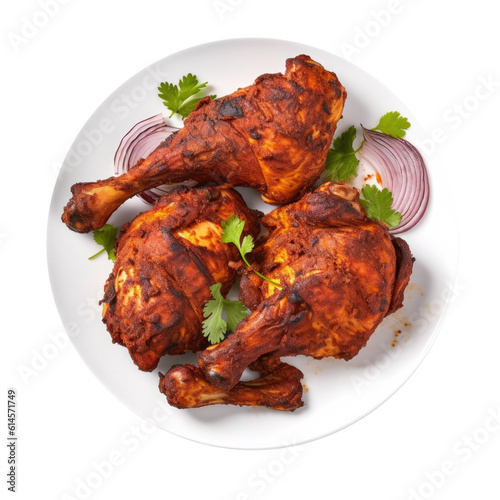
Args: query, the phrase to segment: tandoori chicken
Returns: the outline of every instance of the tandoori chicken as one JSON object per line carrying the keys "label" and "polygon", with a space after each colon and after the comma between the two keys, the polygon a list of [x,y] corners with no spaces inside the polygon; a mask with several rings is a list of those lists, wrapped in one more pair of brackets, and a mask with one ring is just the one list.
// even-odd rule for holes
{"label": "tandoori chicken", "polygon": [[69,228],[78,232],[88,232],[102,227],[114,211],[127,199],[140,192],[159,185],[176,183],[188,180],[232,186],[245,186],[257,189],[267,203],[283,204],[297,199],[310,188],[322,173],[337,124],[342,115],[346,92],[335,74],[304,54],[286,61],[286,73],[265,74],[257,78],[253,84],[220,98],[205,97],[185,120],[182,129],[168,137],[147,158],[140,161],[126,173],[100,181],[77,183],[71,189],[73,195],[66,206],[62,218]]}
{"label": "tandoori chicken", "polygon": [[237,273],[227,264],[238,260],[239,254],[235,246],[221,242],[221,223],[233,214],[245,221],[245,233],[254,237],[260,232],[259,213],[247,207],[239,193],[233,190],[214,187],[186,188],[178,187],[162,197],[153,208],[141,214],[122,228],[115,246],[116,260],[112,271],[105,285],[105,292],[103,300],[103,320],[114,342],[126,346],[133,360],[141,370],[150,371],[156,367],[161,356],[168,354],[180,354],[205,348],[209,344],[202,333],[203,307],[211,297],[210,286],[221,282],[221,293],[225,296],[233,284]]}
{"label": "tandoori chicken", "polygon": [[262,357],[250,364],[250,369],[259,373],[259,377],[251,380],[238,382],[234,387],[227,391],[221,389],[209,383],[200,368],[190,364],[172,366],[166,375],[160,374],[159,390],[167,397],[169,404],[178,408],[193,408],[219,404],[230,404],[242,406],[263,406],[277,410],[286,411],[292,411],[303,406],[302,396],[303,392],[301,381],[303,374],[299,369],[289,364],[281,362],[278,357],[270,355]]}
{"label": "tandoori chicken", "polygon": [[360,202],[358,191],[345,185],[330,182],[307,194],[299,201],[276,209],[263,217],[262,222],[270,232],[260,241],[252,255],[251,266],[269,278],[280,283],[280,287],[262,279],[243,266],[240,287],[240,298],[253,312],[240,322],[235,332],[221,342],[198,353],[198,364],[210,384],[227,392],[237,385],[244,370],[261,356],[270,353],[276,356],[292,356],[302,354],[316,358],[333,357],[349,360],[358,353],[384,318],[402,306],[404,290],[412,272],[413,258],[407,244],[401,238],[393,238],[384,223],[367,218]]}

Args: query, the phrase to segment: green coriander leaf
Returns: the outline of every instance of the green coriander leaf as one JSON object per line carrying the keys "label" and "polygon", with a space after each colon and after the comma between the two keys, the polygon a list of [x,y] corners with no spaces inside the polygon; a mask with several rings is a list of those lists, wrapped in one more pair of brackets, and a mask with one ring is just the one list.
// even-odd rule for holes
{"label": "green coriander leaf", "polygon": [[[205,337],[207,337],[211,344],[215,344],[220,342],[224,339],[227,332],[235,330],[239,322],[248,315],[247,309],[245,305],[239,301],[232,301],[224,298],[221,293],[221,283],[216,283],[210,287],[210,289],[213,299],[206,303],[203,310],[204,320],[202,323],[202,330]],[[226,315],[227,321],[223,318],[223,312]]]}
{"label": "green coriander leaf", "polygon": [[244,263],[256,274],[263,279],[273,284],[279,288],[281,288],[281,284],[269,278],[268,278],[252,268],[245,256],[253,250],[254,246],[253,236],[249,235],[245,236],[241,243],[241,236],[243,232],[245,221],[239,219],[236,215],[232,214],[227,220],[222,222],[222,227],[223,231],[220,239],[225,243],[233,243],[237,248]]}
{"label": "green coriander leaf", "polygon": [[227,317],[227,323],[229,331],[235,331],[237,326],[241,320],[248,316],[248,311],[246,306],[242,302],[238,301],[232,301],[224,298],[224,307]]}
{"label": "green coriander leaf", "polygon": [[193,98],[188,101],[180,106],[177,110],[178,115],[179,114],[184,118],[186,118],[194,109],[198,103],[202,98]]}
{"label": "green coriander leaf", "polygon": [[164,105],[171,110],[173,115],[180,106],[181,102],[179,96],[179,90],[177,86],[171,83],[165,82],[161,82],[158,88],[159,92],[158,96],[164,101]]}
{"label": "green coriander leaf", "polygon": [[392,194],[386,187],[381,190],[380,191],[376,185],[365,185],[362,190],[362,194],[363,198],[359,199],[368,217],[385,222],[390,227],[395,227],[401,222],[401,214],[393,209],[392,208],[393,199]]}
{"label": "green coriander leaf", "polygon": [[[194,98],[194,96],[207,86],[207,82],[199,83],[197,77],[190,73],[179,80],[178,85],[167,82],[162,82],[158,88],[159,92],[159,97],[164,100],[164,105],[172,111],[171,116],[176,113],[180,114],[184,119],[188,116],[202,98]],[[215,95],[210,97],[215,99]]]}
{"label": "green coriander leaf", "polygon": [[[191,113],[199,102],[204,97],[199,97],[201,98],[193,98],[184,103],[180,108],[179,107],[178,113],[185,118],[186,117]],[[214,99],[218,96],[214,95],[210,95],[210,99]]]}
{"label": "green coriander leaf", "polygon": [[223,304],[223,299],[220,293],[221,283],[210,286],[210,290],[214,298],[206,303],[203,310],[204,319],[202,323],[202,331],[204,336],[207,337],[211,344],[215,344],[221,342],[224,338],[227,331],[227,322],[222,318]]}
{"label": "green coriander leaf", "polygon": [[251,235],[248,235],[243,238],[241,245],[241,250],[242,254],[246,255],[246,254],[251,252],[254,248],[254,243],[253,239]]}
{"label": "green coriander leaf", "polygon": [[182,101],[186,101],[190,97],[196,94],[202,89],[206,87],[207,82],[202,83],[198,85],[198,80],[196,76],[190,73],[187,75],[182,77],[179,81],[179,97]]}
{"label": "green coriander leaf", "polygon": [[222,227],[223,231],[221,236],[221,240],[225,243],[234,243],[240,251],[241,248],[240,242],[242,233],[244,228],[245,222],[244,220],[240,220],[237,216],[233,214],[227,220],[222,222]]}
{"label": "green coriander leaf", "polygon": [[400,138],[404,137],[406,133],[406,129],[410,128],[411,125],[407,118],[403,116],[397,111],[389,112],[382,116],[377,126],[371,130],[377,130],[387,135],[391,136],[395,138]]}
{"label": "green coriander leaf", "polygon": [[109,260],[115,261],[116,259],[114,248],[116,237],[118,232],[118,228],[110,224],[105,224],[103,227],[93,232],[94,240],[98,245],[102,245],[104,247],[100,251],[88,258],[92,259],[100,254],[106,250]]}
{"label": "green coriander leaf", "polygon": [[326,163],[325,169],[327,173],[328,180],[333,181],[347,181],[352,175],[357,176],[356,172],[359,161],[356,155],[357,151],[354,150],[353,145],[357,132],[355,127],[352,126],[333,141],[333,148],[329,150]]}

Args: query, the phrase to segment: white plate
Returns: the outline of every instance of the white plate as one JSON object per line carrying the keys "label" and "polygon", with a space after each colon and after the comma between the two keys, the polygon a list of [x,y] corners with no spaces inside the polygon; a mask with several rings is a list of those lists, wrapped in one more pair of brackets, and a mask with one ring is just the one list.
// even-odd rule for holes
{"label": "white plate", "polygon": [[[338,126],[337,135],[353,125],[375,126],[386,111],[396,110],[407,116],[412,124],[406,138],[416,144],[424,138],[413,115],[399,99],[372,77],[343,59],[322,50],[292,42],[266,39],[239,39],[205,44],[169,56],[135,75],[112,94],[93,114],[75,140],[62,168],[55,186],[48,222],[48,261],[53,293],[64,325],[78,352],[98,378],[125,404],[139,415],[172,433],[198,442],[225,447],[253,449],[275,448],[307,442],[335,432],[362,418],[395,393],[419,365],[435,339],[446,305],[454,296],[453,285],[458,259],[458,237],[449,197],[444,189],[445,177],[428,164],[431,186],[431,200],[426,216],[414,229],[402,235],[409,243],[416,261],[404,308],[384,321],[358,356],[349,362],[332,359],[316,360],[304,357],[286,358],[304,372],[304,407],[294,412],[280,412],[262,408],[218,406],[189,410],[171,408],[158,390],[158,371],[165,372],[171,364],[186,361],[188,357],[164,357],[157,370],[151,373],[140,372],[132,362],[125,347],[114,345],[101,320],[98,302],[103,293],[103,286],[113,264],[103,255],[92,261],[87,260],[97,249],[92,236],[73,233],[60,221],[61,213],[70,196],[70,185],[82,181],[92,181],[113,175],[113,157],[122,136],[137,122],[165,110],[156,88],[161,81],[175,82],[189,71],[210,84],[209,92],[223,95],[250,84],[262,73],[284,72],[286,59],[304,53],[336,73],[348,93],[344,115]],[[110,219],[110,223],[120,225],[148,207],[135,196],[121,207]],[[249,204],[262,210],[270,210],[251,189],[241,189]]]}

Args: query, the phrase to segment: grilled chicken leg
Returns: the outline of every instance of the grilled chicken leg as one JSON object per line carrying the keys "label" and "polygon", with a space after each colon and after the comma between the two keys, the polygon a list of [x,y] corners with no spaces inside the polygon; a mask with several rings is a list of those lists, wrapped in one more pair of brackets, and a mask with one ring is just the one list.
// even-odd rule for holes
{"label": "grilled chicken leg", "polygon": [[146,189],[161,185],[193,180],[203,183],[212,182],[234,186],[248,186],[259,190],[265,202],[281,204],[296,199],[315,183],[324,169],[327,153],[343,109],[346,92],[334,73],[328,71],[308,56],[300,55],[286,61],[286,74],[266,74],[257,78],[254,84],[217,99],[204,98],[184,122],[184,127],[161,143],[153,153],[120,176],[98,181],[75,184],[71,190],[73,195],[64,210],[62,218],[69,228],[78,232],[89,232],[103,226],[111,214],[128,198]]}
{"label": "grilled chicken leg", "polygon": [[159,390],[167,397],[169,404],[178,408],[194,408],[218,404],[229,404],[243,406],[264,406],[272,409],[284,411],[292,411],[303,406],[302,396],[303,390],[301,383],[303,375],[301,371],[292,365],[281,362],[278,358],[271,356],[263,356],[250,365],[251,370],[259,372],[260,376],[255,379],[243,382],[239,382],[230,391],[225,391],[210,384],[206,379],[201,369],[189,364],[172,366],[166,375],[160,374]]}
{"label": "grilled chicken leg", "polygon": [[359,352],[384,317],[401,307],[405,288],[411,275],[413,259],[407,244],[399,238],[392,238],[384,224],[367,218],[360,203],[357,190],[341,184],[327,182],[295,203],[275,209],[261,219],[270,231],[254,252],[252,266],[268,277],[281,283],[281,289],[245,270],[242,277],[240,297],[253,312],[239,324],[235,332],[222,342],[198,353],[198,363],[210,384],[227,391],[236,385],[246,367],[261,356],[270,353],[279,356],[307,355],[317,358],[329,356],[349,360]]}
{"label": "grilled chicken leg", "polygon": [[161,356],[168,354],[180,354],[205,348],[209,344],[202,333],[203,307],[211,298],[210,285],[221,282],[221,294],[226,295],[233,283],[237,273],[228,266],[229,262],[238,260],[239,254],[235,247],[221,242],[221,223],[233,214],[245,221],[245,232],[255,237],[260,232],[259,213],[248,208],[239,194],[235,190],[211,187],[193,188],[179,187],[173,190],[161,198],[153,208],[141,214],[122,228],[115,250],[116,258],[113,270],[106,283],[103,304],[103,320],[114,342],[127,347],[133,360],[141,370],[150,371],[156,367]]}

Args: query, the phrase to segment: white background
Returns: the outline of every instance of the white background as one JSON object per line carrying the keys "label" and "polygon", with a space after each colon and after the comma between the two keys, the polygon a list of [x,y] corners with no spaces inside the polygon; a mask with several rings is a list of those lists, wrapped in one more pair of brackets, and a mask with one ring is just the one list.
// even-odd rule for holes
{"label": "white background", "polygon": [[[1,80],[2,194],[0,200],[0,237],[2,349],[2,392],[6,409],[8,387],[17,389],[18,458],[17,499],[202,498],[210,500],[301,498],[374,499],[378,500],[500,498],[500,400],[498,250],[496,245],[498,141],[500,102],[500,32],[491,1],[369,0],[354,2],[243,0],[193,0],[186,2],[143,0],[134,4],[119,1],[25,0],[1,5]],[[267,37],[302,42],[345,57],[384,83],[412,109],[435,146],[430,153],[432,168],[446,168],[460,226],[460,260],[455,291],[433,348],[410,380],[386,403],[362,420],[337,434],[288,450],[248,451],[218,449],[178,438],[141,421],[101,385],[67,341],[52,298],[46,262],[46,222],[56,175],[72,142],[90,115],[111,92],[138,71],[171,53],[200,43],[238,37]],[[3,444],[1,491],[7,493],[7,448]],[[28,377],[22,367],[33,369]]]}

